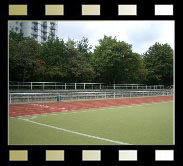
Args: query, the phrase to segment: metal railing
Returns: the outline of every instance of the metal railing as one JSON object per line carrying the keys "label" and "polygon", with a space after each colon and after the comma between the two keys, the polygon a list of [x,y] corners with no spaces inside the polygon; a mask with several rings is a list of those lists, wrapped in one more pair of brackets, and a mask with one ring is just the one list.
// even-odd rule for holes
{"label": "metal railing", "polygon": [[61,97],[61,101],[70,100],[75,100],[73,101],[80,100],[88,100],[109,99],[123,98],[140,97],[159,96],[171,96],[174,94],[173,90],[152,90],[148,91],[144,90],[135,91],[121,90],[117,90],[109,91],[111,90],[105,91],[104,90],[98,91],[82,91],[77,90],[79,91],[59,91],[55,93],[9,93],[9,104],[20,103],[28,103],[47,102],[56,102],[59,96]]}
{"label": "metal railing", "polygon": [[53,82],[16,82],[10,81],[9,84],[9,89],[12,90],[33,90],[37,89],[38,90],[42,90],[53,89],[58,90],[60,89],[65,90],[76,89],[74,90],[81,89],[102,89],[138,89],[136,90],[145,89],[163,89],[165,88],[164,85],[153,85],[135,84],[114,84],[96,83],[71,83]]}

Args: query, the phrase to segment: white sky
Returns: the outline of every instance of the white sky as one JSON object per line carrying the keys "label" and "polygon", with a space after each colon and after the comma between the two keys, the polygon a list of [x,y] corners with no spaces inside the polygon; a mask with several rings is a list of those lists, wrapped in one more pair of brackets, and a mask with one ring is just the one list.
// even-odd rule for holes
{"label": "white sky", "polygon": [[88,38],[89,42],[89,44],[93,46],[98,45],[98,40],[103,38],[104,35],[115,37],[116,35],[117,40],[124,41],[128,43],[128,44],[132,44],[132,47],[133,51],[141,54],[148,50],[148,48],[154,44],[156,42],[163,44],[168,43],[174,50],[174,21],[94,21],[90,20],[92,21],[59,21],[58,24],[58,37],[64,39],[64,41],[67,41],[69,37],[70,38],[76,40],[76,41],[81,40],[83,36]]}

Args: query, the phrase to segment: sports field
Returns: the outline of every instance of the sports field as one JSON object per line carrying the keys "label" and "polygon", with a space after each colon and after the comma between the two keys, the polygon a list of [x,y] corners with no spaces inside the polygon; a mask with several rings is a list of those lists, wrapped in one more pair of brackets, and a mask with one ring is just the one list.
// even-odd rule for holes
{"label": "sports field", "polygon": [[150,97],[138,98],[122,99],[90,101],[61,102],[57,103],[31,104],[27,104],[9,105],[9,145],[130,145],[173,145],[173,125],[174,121],[173,96],[162,96],[160,97]]}

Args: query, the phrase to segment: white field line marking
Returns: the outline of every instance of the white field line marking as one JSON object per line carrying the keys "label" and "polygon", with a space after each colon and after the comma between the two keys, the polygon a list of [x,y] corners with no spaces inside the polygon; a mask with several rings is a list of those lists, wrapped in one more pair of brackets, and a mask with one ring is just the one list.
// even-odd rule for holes
{"label": "white field line marking", "polygon": [[105,141],[114,143],[124,145],[132,145],[130,144],[118,141],[113,140],[100,137],[90,135],[74,131],[61,128],[45,124],[29,120],[30,119],[26,119],[18,118],[18,119],[26,121],[32,123],[43,126],[55,129],[62,131],[67,132],[74,134],[75,134],[87,137],[96,139]]}
{"label": "white field line marking", "polygon": [[38,117],[36,116],[34,116],[29,119],[34,119]]}
{"label": "white field line marking", "polygon": [[57,115],[59,114],[53,113],[50,115]]}

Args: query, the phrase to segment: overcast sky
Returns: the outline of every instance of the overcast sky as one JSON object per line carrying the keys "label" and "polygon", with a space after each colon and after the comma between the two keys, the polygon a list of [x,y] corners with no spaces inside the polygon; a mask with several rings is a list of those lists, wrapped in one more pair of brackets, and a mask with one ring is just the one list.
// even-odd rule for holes
{"label": "overcast sky", "polygon": [[58,24],[58,37],[64,39],[64,41],[67,41],[69,37],[70,38],[76,40],[76,41],[81,40],[83,36],[88,38],[89,42],[89,44],[93,46],[98,45],[98,40],[103,38],[104,35],[115,37],[115,35],[118,40],[128,42],[126,43],[132,44],[132,47],[133,51],[141,54],[148,50],[148,48],[154,44],[156,42],[163,44],[168,43],[174,50],[174,21],[59,21]]}

